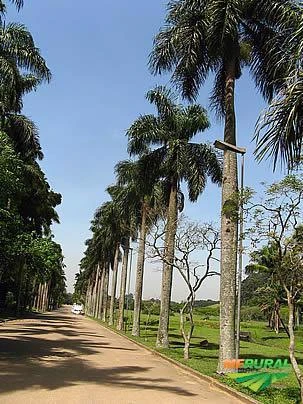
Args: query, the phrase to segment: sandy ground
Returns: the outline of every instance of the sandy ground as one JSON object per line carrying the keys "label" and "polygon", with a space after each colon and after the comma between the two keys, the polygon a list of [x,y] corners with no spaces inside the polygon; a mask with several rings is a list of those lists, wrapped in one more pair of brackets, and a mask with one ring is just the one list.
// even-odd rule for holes
{"label": "sandy ground", "polygon": [[27,404],[36,403],[42,404],[53,403],[65,404],[70,403],[119,403],[126,404],[141,403],[145,404],[200,403],[228,404],[241,402],[227,394],[210,387],[208,383],[204,382],[99,325],[90,319],[70,314],[67,307],[56,312],[48,313],[37,318],[10,322],[0,325],[0,404],[17,403]]}

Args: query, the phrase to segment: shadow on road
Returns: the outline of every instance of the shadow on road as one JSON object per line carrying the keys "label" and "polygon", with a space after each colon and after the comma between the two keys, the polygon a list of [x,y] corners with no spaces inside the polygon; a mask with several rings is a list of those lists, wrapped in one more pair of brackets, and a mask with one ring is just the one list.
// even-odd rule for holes
{"label": "shadow on road", "polygon": [[[196,395],[178,386],[167,385],[171,380],[163,378],[152,378],[145,375],[151,367],[137,366],[114,366],[102,365],[102,354],[112,349],[114,359],[121,351],[137,351],[136,347],[132,348],[116,346],[104,341],[104,336],[94,332],[84,326],[82,319],[61,313],[36,316],[22,323],[0,326],[0,377],[1,381],[0,388],[0,394],[40,387],[44,389],[53,390],[82,383],[91,383],[115,387],[131,389],[145,389],[171,392],[183,396],[192,396]],[[94,356],[94,360],[89,359],[94,355],[99,356]]]}

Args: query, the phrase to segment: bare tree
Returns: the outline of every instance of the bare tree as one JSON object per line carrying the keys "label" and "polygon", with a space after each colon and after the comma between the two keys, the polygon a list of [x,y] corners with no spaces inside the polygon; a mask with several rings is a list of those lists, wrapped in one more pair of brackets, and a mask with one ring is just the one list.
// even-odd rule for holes
{"label": "bare tree", "polygon": [[[189,352],[190,344],[194,329],[194,320],[193,311],[196,298],[196,294],[205,280],[209,277],[220,274],[213,268],[214,262],[219,262],[215,252],[219,250],[220,239],[219,230],[212,224],[200,224],[189,220],[183,215],[179,221],[175,242],[175,254],[173,262],[166,262],[165,247],[165,240],[166,228],[160,223],[155,224],[150,238],[147,243],[148,247],[148,257],[154,259],[159,259],[177,270],[186,284],[188,289],[188,295],[180,311],[180,329],[184,342],[184,359],[189,359]],[[189,328],[185,326],[187,318],[189,322]],[[199,261],[193,260],[199,255]]]}
{"label": "bare tree", "polygon": [[249,230],[251,237],[253,249],[257,246],[266,244],[270,246],[272,251],[271,256],[273,262],[272,269],[273,274],[276,280],[285,291],[289,311],[288,320],[289,346],[289,354],[291,363],[301,390],[301,400],[303,403],[303,375],[298,365],[295,355],[294,313],[295,309],[295,304],[303,291],[303,227],[301,218],[301,214],[303,201],[303,179],[302,175],[289,175],[280,181],[271,185],[266,188],[264,197],[256,203],[252,199],[248,204],[249,217],[253,225]]}

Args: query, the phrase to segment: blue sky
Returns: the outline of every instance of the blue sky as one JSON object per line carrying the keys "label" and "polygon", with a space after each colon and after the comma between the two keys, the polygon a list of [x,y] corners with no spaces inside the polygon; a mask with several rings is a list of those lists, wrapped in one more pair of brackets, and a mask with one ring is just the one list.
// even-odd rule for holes
{"label": "blue sky", "polygon": [[[40,129],[40,137],[45,156],[42,166],[52,187],[63,195],[63,204],[58,208],[61,224],[53,228],[57,242],[61,243],[64,251],[69,291],[71,290],[84,248],[84,242],[89,236],[89,223],[97,206],[106,200],[105,188],[114,181],[113,169],[117,161],[127,158],[125,131],[139,114],[154,111],[145,99],[145,93],[156,84],[167,84],[169,77],[151,77],[147,67],[147,58],[152,46],[153,37],[163,23],[167,0],[156,1],[92,0],[88,2],[76,2],[72,0],[26,0],[24,8],[19,14],[11,7],[6,20],[24,23],[32,33],[53,74],[51,85],[43,86],[25,99],[24,113],[34,120]],[[246,163],[246,184],[257,188],[260,181],[269,181],[280,176],[279,172],[274,175],[269,163],[256,164],[252,155],[254,148],[252,137],[255,122],[264,105],[247,73],[237,82],[236,98],[238,137],[238,145],[248,147]],[[187,203],[185,213],[192,218],[203,221],[219,220],[220,190],[213,186],[209,186],[196,204]],[[160,273],[147,265],[144,297],[159,296]],[[212,141],[223,136],[222,124],[210,113],[212,127],[205,133],[197,137],[197,141],[207,140]],[[201,290],[199,298],[216,298],[218,293],[218,280],[212,279]],[[173,298],[180,299],[184,297],[184,286],[176,277]],[[199,102],[207,107],[211,81],[200,92]]]}

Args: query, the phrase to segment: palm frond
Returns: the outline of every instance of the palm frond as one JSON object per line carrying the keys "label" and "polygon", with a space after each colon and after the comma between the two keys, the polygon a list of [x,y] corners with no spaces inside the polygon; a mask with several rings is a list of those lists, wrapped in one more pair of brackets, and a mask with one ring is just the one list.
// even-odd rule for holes
{"label": "palm frond", "polygon": [[226,84],[226,70],[223,62],[217,70],[215,78],[214,85],[210,99],[210,103],[211,107],[215,112],[218,117],[221,118],[225,116],[225,110],[226,112],[225,106]]}
{"label": "palm frond", "polygon": [[303,74],[299,73],[297,78],[294,78],[293,82],[290,81],[283,94],[273,102],[261,117],[257,125],[255,138],[257,142],[256,155],[258,160],[265,158],[272,158],[274,170],[280,157],[282,164],[286,164],[289,168],[293,168],[300,160],[302,155],[303,111]]}
{"label": "palm frond", "polygon": [[138,172],[137,164],[136,162],[129,160],[125,160],[117,163],[115,167],[116,177],[117,175],[117,183],[120,187],[130,182],[134,181],[137,176],[137,170]]}
{"label": "palm frond", "polygon": [[157,87],[149,91],[146,96],[147,99],[150,103],[155,105],[159,116],[164,119],[169,119],[173,115],[177,113],[178,109],[178,105],[176,104],[177,96],[169,89],[163,86],[157,86]]}
{"label": "palm frond", "polygon": [[35,43],[31,34],[24,25],[16,23],[2,24],[1,22],[0,27],[0,46],[2,55],[4,55],[8,58],[12,58],[16,63],[19,68],[25,70],[34,74],[41,79],[49,82],[51,78],[51,73],[40,53],[39,49],[35,47]]}
{"label": "palm frond", "polygon": [[301,7],[297,6],[293,0],[267,0],[263,1],[255,0],[250,3],[248,8],[244,10],[244,16],[245,20],[244,29],[244,38],[251,44],[251,52],[250,69],[255,81],[256,85],[265,99],[270,101],[284,86],[285,79],[295,67],[297,59],[297,51],[300,40],[294,38],[303,16]]}
{"label": "palm frond", "polygon": [[128,152],[132,155],[139,155],[147,152],[152,145],[162,144],[166,138],[166,134],[163,128],[161,120],[156,117],[152,115],[141,115],[131,126],[127,131],[127,135],[129,139],[128,146]]}
{"label": "palm frond", "polygon": [[210,22],[208,32],[208,42],[209,50],[213,56],[221,56],[227,54],[231,57],[237,58],[239,55],[239,24],[241,20],[241,15],[243,0],[237,0],[229,1],[223,0],[214,0],[209,2],[208,15]]}
{"label": "palm frond", "polygon": [[24,0],[10,0],[10,2],[14,4],[17,8],[19,10],[23,7],[24,3]]}
{"label": "palm frond", "polygon": [[197,133],[205,131],[206,129],[210,127],[210,123],[208,119],[207,112],[203,107],[197,104],[193,104],[184,108],[178,116],[178,129],[180,134],[178,138],[188,141],[194,137]]}
{"label": "palm frond", "polygon": [[212,146],[207,144],[199,144],[189,143],[183,152],[184,166],[182,176],[187,181],[188,187],[189,199],[194,202],[203,191],[206,185],[207,177],[210,177],[211,181],[216,184],[221,184],[222,178],[222,163],[216,152]]}
{"label": "palm frond", "polygon": [[[18,11],[23,7],[24,3],[24,1],[22,0],[10,0],[10,2],[14,4],[16,7]],[[0,14],[5,14],[6,10],[6,3],[5,5],[4,1],[0,0]],[[1,16],[0,19],[1,21]]]}
{"label": "palm frond", "polygon": [[209,71],[210,65],[206,42],[207,25],[206,10],[207,1],[186,1],[171,2],[168,7],[167,25],[163,28],[155,38],[153,50],[150,55],[149,66],[152,73],[156,74],[174,70],[172,78],[173,83],[181,90],[183,96],[193,100],[197,96],[198,90],[206,78]]}
{"label": "palm frond", "polygon": [[40,144],[39,139],[39,134],[38,129],[34,123],[34,122],[25,116],[20,114],[10,114],[6,116],[4,125],[3,129],[14,142],[16,151],[20,153],[23,158],[28,159],[33,159],[37,158],[42,159],[43,155]]}

